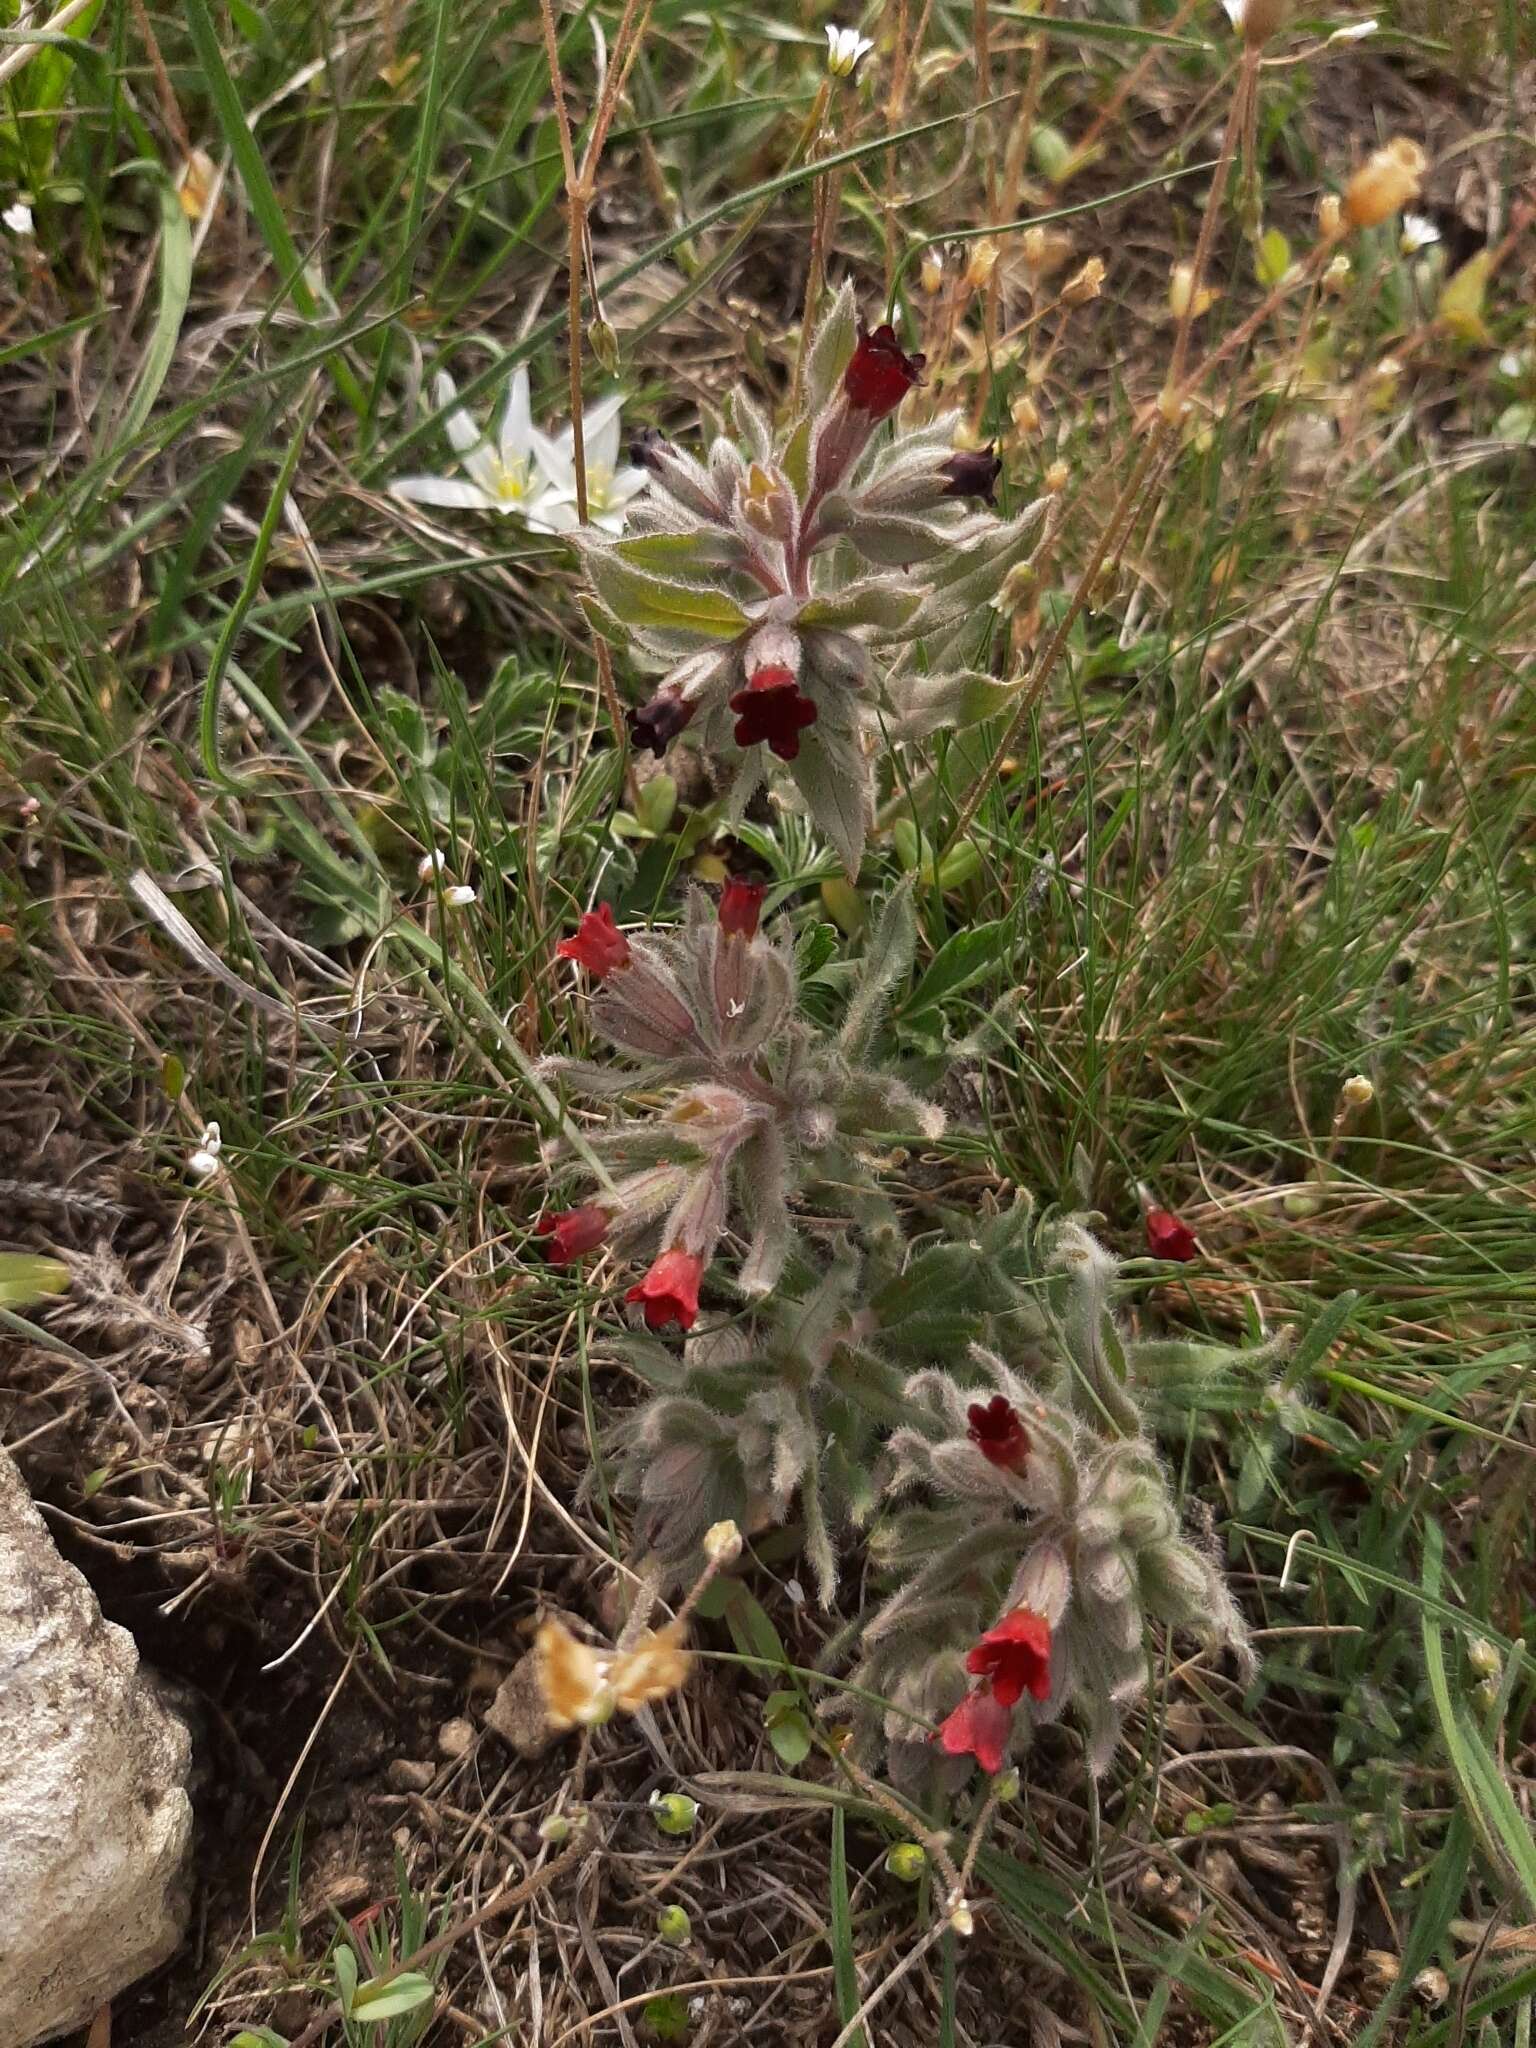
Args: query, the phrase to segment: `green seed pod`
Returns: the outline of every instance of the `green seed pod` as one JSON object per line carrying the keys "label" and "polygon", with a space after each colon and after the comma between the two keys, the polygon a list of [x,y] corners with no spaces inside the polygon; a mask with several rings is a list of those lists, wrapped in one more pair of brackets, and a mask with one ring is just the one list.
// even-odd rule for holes
{"label": "green seed pod", "polygon": [[909,1840],[893,1845],[885,1859],[885,1870],[904,1883],[915,1883],[920,1879],[927,1865],[927,1854],[920,1844]]}
{"label": "green seed pod", "polygon": [[650,1807],[657,1829],[667,1836],[682,1836],[691,1832],[697,1820],[699,1810],[697,1802],[686,1794],[675,1792],[663,1794],[658,1791],[651,1794]]}
{"label": "green seed pod", "polygon": [[663,1909],[657,1917],[657,1932],[661,1940],[671,1946],[682,1947],[691,1939],[691,1921],[686,1911],[681,1906],[673,1905]]}

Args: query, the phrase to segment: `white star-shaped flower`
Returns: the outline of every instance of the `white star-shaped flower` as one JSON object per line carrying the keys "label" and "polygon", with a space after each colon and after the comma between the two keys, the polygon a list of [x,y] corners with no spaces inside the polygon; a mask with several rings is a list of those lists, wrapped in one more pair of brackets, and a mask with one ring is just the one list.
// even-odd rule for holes
{"label": "white star-shaped flower", "polygon": [[[581,413],[589,523],[616,535],[624,529],[626,505],[646,487],[650,475],[644,468],[620,465],[622,396],[612,392]],[[565,532],[578,528],[573,432],[569,426],[553,437],[537,436],[537,457],[551,490],[541,510],[549,530]]]}
{"label": "white star-shaped flower", "polygon": [[1403,255],[1412,255],[1442,240],[1440,231],[1427,216],[1409,212],[1403,215],[1400,236],[1400,247]]}
{"label": "white star-shaped flower", "polygon": [[455,406],[457,386],[445,370],[434,381],[434,404],[447,413],[445,430],[466,474],[464,478],[430,475],[398,478],[388,486],[392,495],[407,502],[454,509],[478,510],[517,515],[534,531],[555,531],[549,518],[550,482],[545,460],[548,444],[531,422],[528,370],[520,365],[512,372],[496,443],[490,442],[466,411]]}
{"label": "white star-shaped flower", "polygon": [[872,40],[864,36],[856,29],[827,24],[825,29],[828,45],[826,64],[829,75],[840,78],[851,76],[861,60],[873,47]]}
{"label": "white star-shaped flower", "polygon": [[1369,18],[1346,25],[1332,32],[1328,38],[1329,43],[1350,43],[1365,39],[1377,32],[1379,24],[1376,18]]}
{"label": "white star-shaped flower", "polygon": [[17,200],[0,215],[5,227],[15,236],[26,238],[34,236],[34,216],[31,208],[25,201]]}

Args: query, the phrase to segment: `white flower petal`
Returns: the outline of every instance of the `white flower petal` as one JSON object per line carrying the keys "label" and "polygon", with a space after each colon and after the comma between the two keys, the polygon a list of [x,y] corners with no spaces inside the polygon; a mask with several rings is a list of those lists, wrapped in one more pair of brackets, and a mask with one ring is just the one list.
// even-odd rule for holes
{"label": "white flower petal", "polygon": [[639,468],[627,467],[618,471],[611,481],[606,495],[609,506],[621,508],[646,488],[650,480],[649,472]]}
{"label": "white flower petal", "polygon": [[574,490],[574,465],[572,437],[568,428],[558,437],[547,436],[536,428],[530,428],[530,443],[534,459],[551,484],[564,493]]}
{"label": "white flower petal", "polygon": [[530,454],[532,425],[528,369],[523,365],[517,365],[509,382],[500,431],[500,450],[503,463],[508,466],[517,461],[525,460]]}
{"label": "white flower petal", "polygon": [[492,509],[495,501],[475,483],[465,480],[433,476],[397,478],[388,487],[391,495],[406,502],[459,509]]}
{"label": "white flower petal", "polygon": [[614,391],[582,411],[582,425],[586,462],[590,468],[602,467],[611,470],[616,467],[620,448],[622,393]]}
{"label": "white flower petal", "polygon": [[579,522],[574,498],[561,493],[553,493],[541,500],[537,509],[537,519],[529,519],[529,524],[549,533],[566,533],[578,530]]}

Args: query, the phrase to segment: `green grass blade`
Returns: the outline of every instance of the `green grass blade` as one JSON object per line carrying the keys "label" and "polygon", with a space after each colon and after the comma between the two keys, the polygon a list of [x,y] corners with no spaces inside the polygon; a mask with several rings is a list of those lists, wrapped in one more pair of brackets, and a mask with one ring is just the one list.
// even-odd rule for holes
{"label": "green grass blade", "polygon": [[[829,1939],[832,1955],[839,2019],[845,2027],[852,2019],[861,2003],[853,1943],[846,1851],[846,1817],[842,1807],[833,1809],[830,1866],[830,1916]],[[862,2027],[849,2036],[848,2048],[868,2048],[866,2033]]]}

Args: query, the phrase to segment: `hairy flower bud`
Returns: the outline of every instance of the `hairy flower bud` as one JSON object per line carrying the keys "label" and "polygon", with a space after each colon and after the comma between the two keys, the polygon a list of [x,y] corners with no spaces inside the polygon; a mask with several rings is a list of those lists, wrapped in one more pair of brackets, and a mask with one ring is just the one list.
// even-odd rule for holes
{"label": "hairy flower bud", "polygon": [[707,1560],[718,1568],[727,1568],[738,1560],[742,1552],[743,1544],[740,1530],[734,1521],[725,1520],[714,1524],[705,1533],[702,1546]]}

